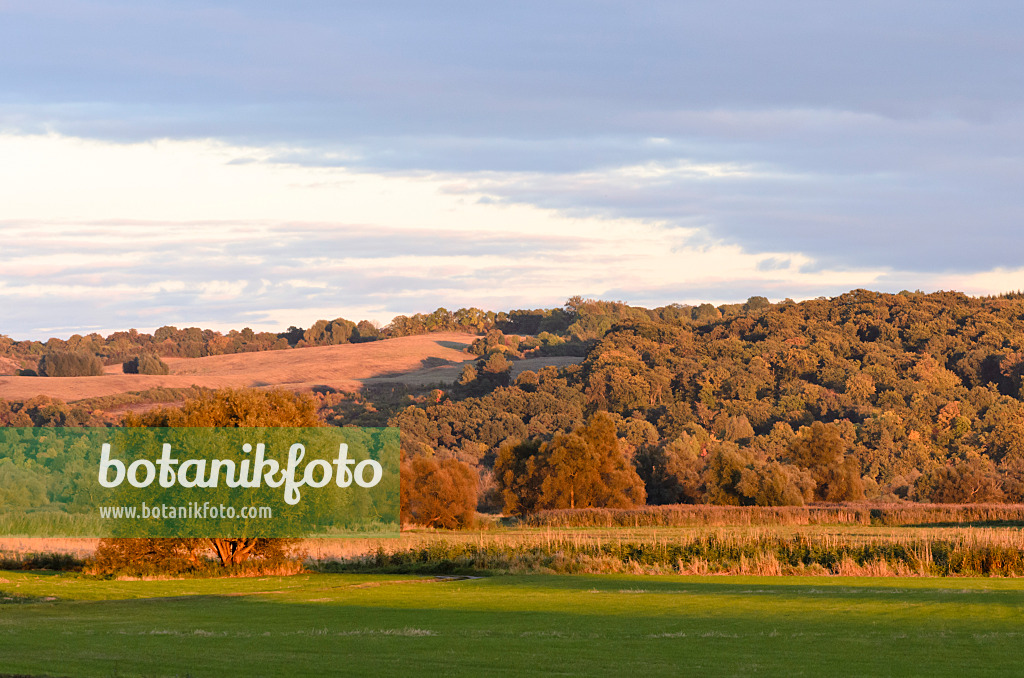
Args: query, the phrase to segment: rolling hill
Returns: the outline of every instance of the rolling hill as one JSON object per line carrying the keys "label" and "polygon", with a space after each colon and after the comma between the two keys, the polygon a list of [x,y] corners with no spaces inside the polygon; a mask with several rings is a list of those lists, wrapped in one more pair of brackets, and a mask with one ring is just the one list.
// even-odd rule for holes
{"label": "rolling hill", "polygon": [[[305,392],[319,385],[350,391],[375,383],[397,382],[416,386],[455,382],[465,364],[477,359],[464,351],[476,337],[463,333],[434,333],[363,343],[211,356],[199,358],[166,358],[170,375],[131,375],[122,373],[120,365],[107,366],[103,375],[91,377],[0,377],[0,399],[21,400],[44,394],[68,402],[159,387],[182,388],[195,385],[209,388],[242,387],[272,388],[276,387]],[[578,358],[552,357],[514,361],[513,376],[524,370],[580,362]]]}

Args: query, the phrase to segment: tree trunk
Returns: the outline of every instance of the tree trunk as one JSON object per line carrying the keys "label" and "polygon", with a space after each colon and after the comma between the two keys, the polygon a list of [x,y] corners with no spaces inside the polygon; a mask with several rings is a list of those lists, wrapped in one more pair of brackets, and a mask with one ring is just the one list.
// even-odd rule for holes
{"label": "tree trunk", "polygon": [[228,567],[242,563],[250,556],[257,543],[257,538],[211,538],[211,541],[223,566]]}

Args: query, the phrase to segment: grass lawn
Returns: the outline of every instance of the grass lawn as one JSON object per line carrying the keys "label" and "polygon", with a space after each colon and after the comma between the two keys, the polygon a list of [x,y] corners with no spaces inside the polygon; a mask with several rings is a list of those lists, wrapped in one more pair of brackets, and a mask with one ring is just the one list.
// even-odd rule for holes
{"label": "grass lawn", "polygon": [[0,571],[0,674],[63,676],[162,676],[493,675],[668,676],[705,675],[848,676],[1018,676],[1024,663],[1024,579],[896,579],[523,575],[449,581],[411,575],[305,575],[281,578],[154,581],[102,581],[66,575]]}

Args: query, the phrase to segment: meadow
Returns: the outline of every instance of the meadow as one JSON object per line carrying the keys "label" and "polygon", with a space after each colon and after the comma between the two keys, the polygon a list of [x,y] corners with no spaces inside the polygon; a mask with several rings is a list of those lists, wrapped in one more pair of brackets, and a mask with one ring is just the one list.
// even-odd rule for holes
{"label": "meadow", "polygon": [[211,579],[156,581],[102,581],[76,576],[2,571],[0,583],[0,672],[38,676],[219,676],[424,675],[682,675],[877,676],[1010,675],[1019,670],[1024,581],[1014,579],[886,579],[850,578],[508,575],[467,579],[412,576],[313,574],[285,578]]}
{"label": "meadow", "polygon": [[[1006,676],[1019,671],[1024,591],[1020,554],[1024,552],[1024,535],[1016,526],[823,524],[572,527],[492,526],[476,531],[407,530],[393,540],[309,540],[298,545],[307,556],[305,572],[294,576],[103,578],[75,572],[0,570],[0,677],[429,675],[566,676],[673,675],[742,676]],[[11,540],[0,567],[58,567],[60,559],[29,556],[33,546],[80,554],[87,540]],[[935,544],[953,545],[940,555]]]}

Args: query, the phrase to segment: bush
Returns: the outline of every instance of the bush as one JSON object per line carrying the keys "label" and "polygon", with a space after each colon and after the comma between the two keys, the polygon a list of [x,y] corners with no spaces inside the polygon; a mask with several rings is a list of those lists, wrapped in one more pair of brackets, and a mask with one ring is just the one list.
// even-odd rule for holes
{"label": "bush", "polygon": [[123,363],[122,367],[123,373],[128,374],[161,375],[166,375],[170,372],[168,365],[162,361],[159,357],[154,354],[143,354]]}
{"label": "bush", "polygon": [[0,554],[0,570],[41,570],[64,571],[81,571],[84,564],[82,560],[70,554],[54,552],[44,552],[42,553],[8,554]]}
{"label": "bush", "polygon": [[103,374],[103,365],[97,356],[92,354],[65,352],[54,352],[43,356],[39,363],[39,374],[48,377],[62,377],[97,376]]}
{"label": "bush", "polygon": [[[92,575],[141,576],[178,576],[182,575],[205,576],[277,574],[281,575],[298,573],[303,568],[292,552],[300,540],[260,538],[251,540],[244,557],[225,562],[224,554],[218,552],[222,548],[228,548],[240,540],[188,538],[106,538],[100,540],[93,558],[85,572]],[[218,560],[211,560],[210,555],[215,555]]]}
{"label": "bush", "polygon": [[478,485],[476,474],[467,464],[454,459],[447,459],[440,462],[428,457],[419,457],[401,465],[401,511],[403,520],[430,527],[452,529],[472,527],[475,521],[475,510],[477,505]]}
{"label": "bush", "polygon": [[160,574],[180,574],[202,570],[205,566],[202,550],[202,540],[194,539],[150,538],[102,538],[97,547],[89,572],[91,574],[125,574],[137,576]]}

